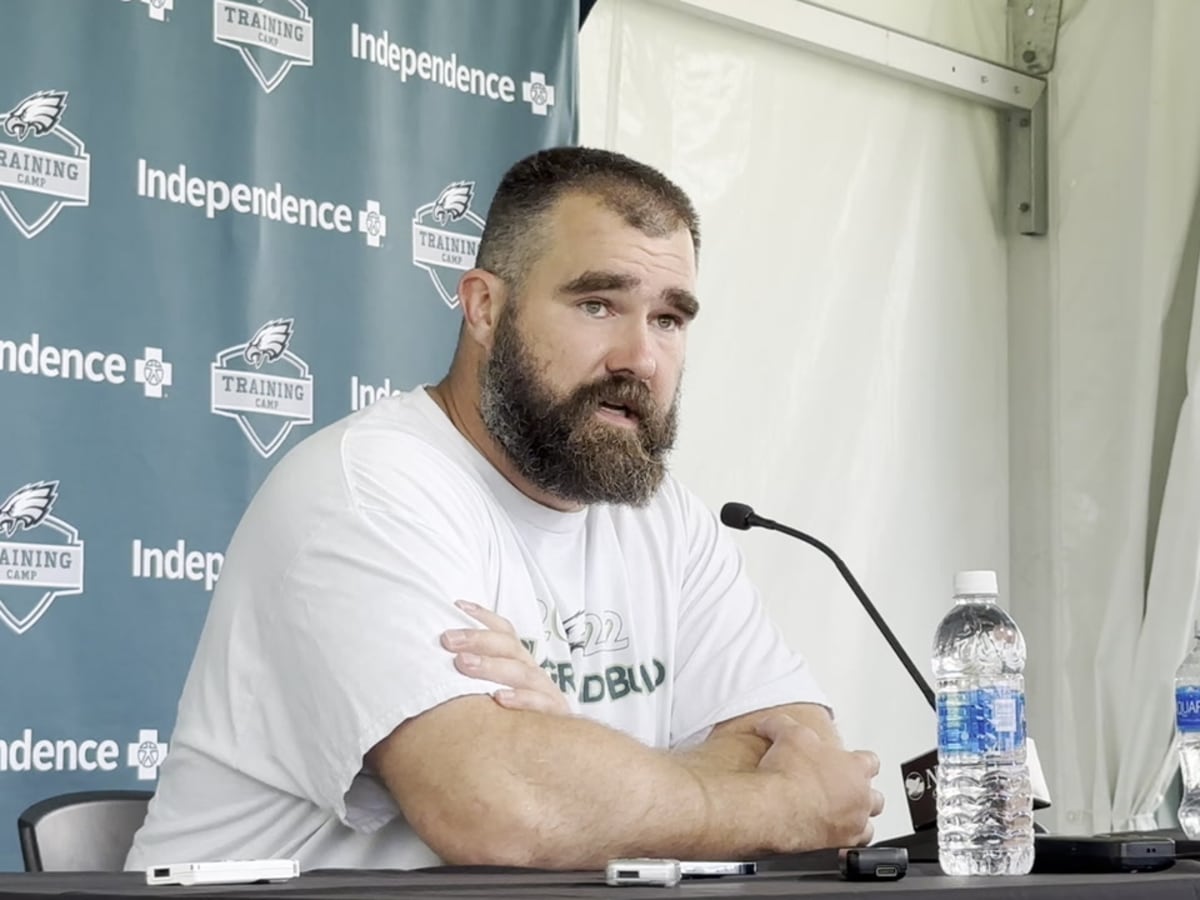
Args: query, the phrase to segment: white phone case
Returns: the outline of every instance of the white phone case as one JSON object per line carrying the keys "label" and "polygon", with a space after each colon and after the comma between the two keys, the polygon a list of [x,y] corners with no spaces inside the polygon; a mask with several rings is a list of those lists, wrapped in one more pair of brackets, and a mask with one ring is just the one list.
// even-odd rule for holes
{"label": "white phone case", "polygon": [[678,884],[681,879],[681,861],[670,859],[630,858],[609,860],[606,869],[606,883],[611,886],[628,885],[655,885],[671,887]]}
{"label": "white phone case", "polygon": [[190,863],[180,863],[148,867],[146,871],[146,884],[151,885],[189,885],[242,884],[263,881],[284,881],[297,877],[300,873],[298,861],[291,859],[270,859],[266,860],[226,860]]}

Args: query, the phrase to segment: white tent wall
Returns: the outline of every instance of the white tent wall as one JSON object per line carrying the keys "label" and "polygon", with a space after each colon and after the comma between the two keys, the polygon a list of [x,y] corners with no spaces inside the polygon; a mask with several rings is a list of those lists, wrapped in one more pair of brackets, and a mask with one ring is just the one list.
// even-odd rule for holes
{"label": "white tent wall", "polygon": [[1013,608],[1018,620],[1042,647],[1030,659],[1031,721],[1055,795],[1057,828],[1071,833],[1154,827],[1156,817],[1172,822],[1173,809],[1159,809],[1167,780],[1173,772],[1171,676],[1186,651],[1194,608],[1200,543],[1194,410],[1187,406],[1180,420],[1200,241],[1196,194],[1200,178],[1200,66],[1194,47],[1200,32],[1200,4],[1178,0],[1130,3],[1119,0],[1067,0],[1050,91],[1051,229],[1047,238],[1010,240]]}
{"label": "white tent wall", "polygon": [[[836,548],[925,673],[935,626],[950,604],[952,574],[961,568],[994,568],[1008,586],[1008,471],[1006,273],[1000,119],[993,111],[721,26],[646,0],[605,0],[594,10],[581,36],[581,141],[628,153],[666,169],[691,193],[703,217],[700,288],[702,311],[690,335],[680,440],[673,468],[712,507],[735,498],[752,504],[763,514],[813,533]],[[935,746],[935,717],[827,559],[801,544],[761,531],[737,536],[772,614],[827,688],[848,745],[875,748],[882,758],[887,809],[876,827],[881,838],[910,831],[898,764]],[[944,1],[890,5],[891,25],[922,34],[932,21],[941,40],[967,33],[999,53],[1004,44],[1003,6]]]}
{"label": "white tent wall", "polygon": [[[950,576],[960,568],[992,568],[1029,644],[1028,712],[1056,805],[1038,818],[1054,830],[1084,832],[1152,824],[1171,759],[1171,674],[1184,652],[1198,572],[1197,453],[1200,413],[1184,406],[1179,447],[1171,451],[1180,409],[1200,236],[1195,210],[1200,164],[1200,57],[1187,51],[1200,33],[1200,5],[1186,0],[1066,0],[1050,94],[1051,234],[1035,238],[1016,235],[1005,211],[1004,124],[995,111],[711,22],[651,0],[601,0],[581,33],[581,142],[620,150],[666,169],[694,196],[703,218],[700,316],[692,331],[676,472],[714,508],[731,498],[751,503],[761,513],[815,534],[838,550],[926,674],[935,626],[950,603]],[[887,809],[876,827],[881,838],[910,831],[898,764],[934,746],[935,719],[827,559],[784,536],[759,531],[736,535],[773,616],[828,689],[847,743],[879,751]],[[1005,61],[1005,0],[831,0],[826,6],[993,60]]]}

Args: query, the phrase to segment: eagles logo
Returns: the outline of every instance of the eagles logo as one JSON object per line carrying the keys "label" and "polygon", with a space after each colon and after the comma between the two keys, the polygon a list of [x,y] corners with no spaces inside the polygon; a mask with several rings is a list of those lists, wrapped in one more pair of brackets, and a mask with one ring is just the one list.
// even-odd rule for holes
{"label": "eagles logo", "polygon": [[306,362],[290,349],[295,319],[279,317],[264,322],[248,341],[227,347],[219,352],[211,367],[211,413],[235,419],[243,433],[263,458],[268,458],[283,445],[294,426],[311,424],[313,420],[313,378]]}
{"label": "eagles logo", "polygon": [[8,218],[25,238],[34,238],[50,225],[65,206],[88,206],[90,191],[90,158],[83,140],[62,124],[69,94],[61,90],[41,90],[30,94],[5,112],[9,99],[0,108],[0,214]]}
{"label": "eagles logo", "polygon": [[0,533],[7,537],[11,537],[19,530],[33,528],[48,516],[57,497],[59,483],[54,481],[27,484],[10,495],[0,507]]}
{"label": "eagles logo", "polygon": [[432,214],[438,224],[443,226],[460,219],[467,213],[474,193],[474,182],[458,181],[451,184],[444,188],[435,201]]}
{"label": "eagles logo", "polygon": [[[59,480],[42,480],[23,485],[7,497],[0,506],[0,625],[21,636],[39,621],[58,597],[82,594],[84,586],[84,544],[74,526],[51,513],[59,495]],[[33,540],[21,540],[20,532],[28,533]]]}
{"label": "eagles logo", "polygon": [[62,91],[41,91],[28,96],[7,113],[3,124],[4,132],[22,142],[31,134],[35,136],[44,136],[53,130],[59,123],[66,107],[67,93]]}
{"label": "eagles logo", "polygon": [[459,274],[473,268],[485,221],[470,208],[475,196],[476,182],[460,180],[451,182],[441,189],[434,200],[423,204],[415,210],[412,223],[413,264],[427,272],[436,291],[449,308],[456,308],[459,302],[456,291]]}
{"label": "eagles logo", "polygon": [[262,325],[246,345],[243,355],[247,363],[258,369],[266,362],[277,361],[287,349],[294,330],[294,319],[273,319]]}

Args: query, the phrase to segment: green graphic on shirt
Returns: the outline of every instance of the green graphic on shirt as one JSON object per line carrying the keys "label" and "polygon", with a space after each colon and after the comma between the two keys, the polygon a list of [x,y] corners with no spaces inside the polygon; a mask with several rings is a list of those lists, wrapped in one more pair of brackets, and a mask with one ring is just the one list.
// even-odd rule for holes
{"label": "green graphic on shirt", "polygon": [[619,700],[632,695],[650,695],[665,682],[666,667],[658,658],[635,666],[615,664],[605,668],[602,673],[588,673],[578,680],[572,662],[558,662],[546,659],[540,665],[563,692],[575,694],[581,703],[594,703],[606,700]]}

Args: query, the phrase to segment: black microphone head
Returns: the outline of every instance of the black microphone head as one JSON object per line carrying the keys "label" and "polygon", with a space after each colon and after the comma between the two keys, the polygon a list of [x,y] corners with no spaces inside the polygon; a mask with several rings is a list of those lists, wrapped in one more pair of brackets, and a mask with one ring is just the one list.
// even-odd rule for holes
{"label": "black microphone head", "polygon": [[729,527],[741,530],[748,530],[754,523],[756,516],[753,509],[749,505],[737,502],[727,502],[721,509],[720,518],[723,524]]}

